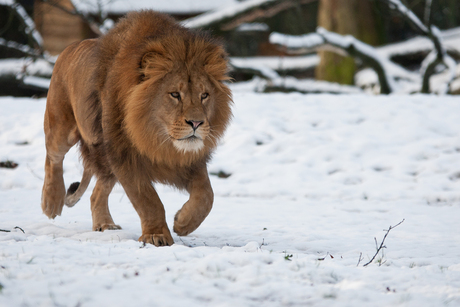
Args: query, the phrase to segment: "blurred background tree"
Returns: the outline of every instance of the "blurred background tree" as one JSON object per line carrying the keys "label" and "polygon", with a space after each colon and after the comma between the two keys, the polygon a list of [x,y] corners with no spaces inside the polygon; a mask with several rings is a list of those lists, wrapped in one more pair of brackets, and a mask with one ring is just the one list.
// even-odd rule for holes
{"label": "blurred background tree", "polygon": [[[370,1],[354,0],[320,0],[318,11],[318,26],[324,28],[329,31],[344,35],[348,34],[370,45],[376,46],[380,44],[381,40],[378,34],[374,9],[375,3]],[[345,84],[353,84],[356,67],[355,60],[351,57],[342,56],[332,52],[322,50],[318,52],[320,59],[320,63],[315,70],[316,79]]]}
{"label": "blurred background tree", "polygon": [[[41,95],[47,91],[46,84],[37,88],[24,82],[24,76],[37,76],[48,78],[51,73],[54,59],[69,43],[83,39],[96,37],[107,31],[115,22],[129,11],[148,8],[164,11],[185,24],[196,18],[209,19],[209,14],[221,14],[222,19],[206,24],[202,23],[194,27],[211,31],[214,36],[219,36],[225,44],[235,69],[232,73],[236,81],[251,80],[255,75],[260,76],[262,66],[276,72],[267,78],[292,76],[301,80],[312,79],[357,85],[364,90],[368,86],[359,83],[356,78],[364,68],[362,61],[337,55],[323,49],[294,54],[270,42],[269,38],[272,32],[294,35],[301,35],[315,32],[318,26],[342,35],[351,35],[363,42],[381,49],[383,45],[405,42],[421,34],[403,17],[390,8],[384,0],[221,0],[217,1],[175,0],[11,0],[0,0],[0,95],[28,95],[34,91]],[[442,30],[460,27],[460,0],[401,0],[403,4],[424,22],[432,24]],[[388,53],[389,60],[418,75],[423,61],[431,50],[429,45],[419,49],[403,47],[396,52]],[[450,41],[447,52],[460,64],[460,47],[453,43],[460,31],[445,31]],[[42,43],[38,44],[23,17],[16,9],[17,5],[21,5],[32,20],[33,28],[42,37]],[[254,4],[250,10],[237,12],[239,7]],[[44,59],[48,64],[38,63]],[[368,81],[372,87],[374,81]],[[51,67],[42,69],[46,65]]]}

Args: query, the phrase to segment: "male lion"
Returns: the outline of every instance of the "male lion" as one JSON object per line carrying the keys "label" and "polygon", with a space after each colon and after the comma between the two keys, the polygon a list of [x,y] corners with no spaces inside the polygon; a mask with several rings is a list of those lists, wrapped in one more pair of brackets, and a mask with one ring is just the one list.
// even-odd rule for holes
{"label": "male lion", "polygon": [[[190,192],[190,198],[175,215],[174,230],[180,236],[189,234],[199,226],[211,210],[213,199],[213,193],[208,176],[207,163],[219,139],[223,134],[231,116],[231,91],[222,81],[228,80],[226,54],[222,46],[205,34],[188,30],[176,24],[171,17],[151,11],[131,12],[123,19],[105,36],[72,44],[63,51],[56,63],[48,94],[44,125],[46,144],[45,178],[42,194],[42,210],[51,219],[61,214],[64,203],[70,208],[80,199],[94,174],[97,179],[91,198],[93,230],[120,229],[114,222],[108,209],[108,197],[116,182],[120,182],[141,219],[142,235],[138,240],[158,246],[172,245],[174,242],[165,220],[164,208],[152,184],[156,182],[172,185]],[[79,141],[84,168],[81,183],[72,184],[66,194],[63,177],[63,160],[66,152]]]}

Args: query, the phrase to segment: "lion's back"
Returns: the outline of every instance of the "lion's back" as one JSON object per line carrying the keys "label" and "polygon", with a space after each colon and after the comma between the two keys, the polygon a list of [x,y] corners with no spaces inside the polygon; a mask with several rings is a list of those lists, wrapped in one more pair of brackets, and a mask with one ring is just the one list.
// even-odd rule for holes
{"label": "lion's back", "polygon": [[[150,40],[165,36],[174,35],[178,35],[178,33],[185,33],[184,29],[177,25],[174,19],[168,15],[150,10],[135,12],[130,12],[117,23],[115,27],[102,37],[98,39],[99,68],[99,86],[101,90],[105,84],[106,76],[114,67],[120,66],[120,61],[116,60],[117,56],[121,59],[137,59],[142,56],[139,52],[144,46]],[[127,66],[127,68],[137,68],[137,65]]]}

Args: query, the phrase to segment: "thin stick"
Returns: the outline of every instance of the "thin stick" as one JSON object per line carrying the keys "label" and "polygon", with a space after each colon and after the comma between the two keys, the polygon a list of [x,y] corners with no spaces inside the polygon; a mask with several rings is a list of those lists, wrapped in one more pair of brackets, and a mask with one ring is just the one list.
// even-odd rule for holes
{"label": "thin stick", "polygon": [[369,262],[363,265],[364,266],[366,266],[373,262],[373,261],[381,250],[386,247],[383,245],[387,236],[391,230],[395,228],[405,221],[405,219],[403,219],[403,220],[394,226],[390,226],[385,235],[379,247],[378,247],[376,252],[372,258]]}
{"label": "thin stick", "polygon": [[363,259],[362,254],[362,252],[360,252],[359,259],[358,260],[357,267],[358,267],[360,263]]}

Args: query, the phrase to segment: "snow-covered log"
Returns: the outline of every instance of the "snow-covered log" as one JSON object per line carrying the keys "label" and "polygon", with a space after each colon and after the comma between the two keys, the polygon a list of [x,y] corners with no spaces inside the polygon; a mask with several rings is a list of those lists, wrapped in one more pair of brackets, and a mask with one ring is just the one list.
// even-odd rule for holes
{"label": "snow-covered log", "polygon": [[[393,63],[386,58],[379,56],[374,47],[360,41],[349,35],[345,36],[325,30],[324,28],[318,28],[316,33],[309,34],[301,36],[294,36],[281,34],[275,32],[270,35],[270,41],[271,43],[283,46],[292,51],[301,50],[311,50],[326,46],[331,47],[332,51],[339,53],[346,53],[361,60],[365,66],[372,67],[377,73],[381,87],[381,93],[387,94],[395,91],[396,87],[393,78],[389,75],[389,71],[394,69],[397,65]],[[398,70],[404,70],[401,66]]]}
{"label": "snow-covered log", "polygon": [[296,5],[309,3],[317,0],[247,0],[236,5],[222,8],[223,9],[214,10],[182,21],[182,25],[191,28],[214,28],[224,31],[228,31],[236,28],[244,23],[249,23],[261,18],[265,18],[273,16]]}

